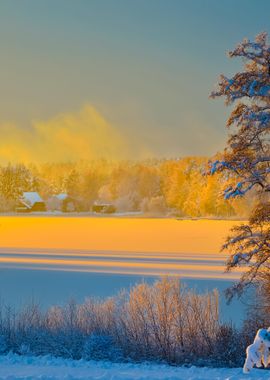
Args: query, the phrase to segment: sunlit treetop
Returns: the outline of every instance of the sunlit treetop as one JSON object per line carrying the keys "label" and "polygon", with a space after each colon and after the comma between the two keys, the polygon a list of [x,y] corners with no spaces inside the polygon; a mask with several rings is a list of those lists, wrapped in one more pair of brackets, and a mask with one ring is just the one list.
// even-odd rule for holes
{"label": "sunlit treetop", "polygon": [[235,104],[233,111],[227,121],[227,125],[230,129],[229,139],[222,160],[216,160],[212,165],[212,172],[227,170],[232,174],[232,180],[230,185],[225,191],[225,198],[227,198],[244,195],[247,191],[255,188],[261,192],[270,192],[269,178],[270,172],[270,46],[267,42],[267,35],[265,32],[258,35],[253,43],[245,38],[234,50],[229,53],[229,57],[241,57],[244,61],[244,68],[242,72],[238,72],[231,78],[221,75],[218,85],[216,90],[211,93],[212,98],[223,96],[227,105]]}

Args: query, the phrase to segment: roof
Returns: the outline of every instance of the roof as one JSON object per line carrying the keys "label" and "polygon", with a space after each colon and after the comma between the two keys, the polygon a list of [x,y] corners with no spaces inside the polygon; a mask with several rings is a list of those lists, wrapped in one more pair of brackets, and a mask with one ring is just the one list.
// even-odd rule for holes
{"label": "roof", "polygon": [[103,206],[109,207],[110,206],[114,206],[113,203],[109,203],[98,201],[97,201],[92,205],[97,206],[101,206],[105,207]]}
{"label": "roof", "polygon": [[37,192],[24,192],[22,196],[22,201],[24,201],[28,204],[32,205],[38,202],[44,202],[43,200]]}
{"label": "roof", "polygon": [[64,199],[68,198],[68,194],[64,193],[60,193],[60,194],[55,195],[56,198],[60,200],[66,200]]}

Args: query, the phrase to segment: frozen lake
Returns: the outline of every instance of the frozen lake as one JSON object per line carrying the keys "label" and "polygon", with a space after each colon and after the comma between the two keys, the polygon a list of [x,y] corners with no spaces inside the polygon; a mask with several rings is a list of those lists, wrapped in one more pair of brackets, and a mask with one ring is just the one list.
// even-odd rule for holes
{"label": "frozen lake", "polygon": [[143,280],[153,283],[161,274],[177,275],[190,287],[202,292],[217,288],[221,294],[221,316],[223,320],[231,320],[238,324],[243,317],[245,306],[238,300],[227,307],[222,292],[239,277],[239,272],[224,273],[225,254],[219,253],[219,248],[232,225],[236,223],[231,221],[181,221],[169,219],[109,218],[74,217],[10,216],[0,218],[1,245],[0,250],[0,293],[4,302],[18,307],[34,298],[43,308],[55,304],[62,304],[72,297],[80,301],[90,296],[105,297],[114,295],[123,288],[129,289],[133,285]]}
{"label": "frozen lake", "polygon": [[[0,295],[4,303],[10,304],[19,308],[32,300],[36,301],[44,308],[56,304],[62,304],[71,298],[75,298],[79,303],[89,296],[104,297],[113,296],[123,288],[128,289],[133,285],[143,280],[151,283],[157,279],[157,276],[149,276],[102,273],[49,270],[2,268],[0,270]],[[245,305],[237,300],[228,306],[222,293],[232,282],[228,280],[202,279],[185,279],[181,280],[190,288],[194,288],[199,292],[204,292],[215,288],[219,290],[221,297],[220,312],[222,321],[233,321],[238,326],[244,316]]]}

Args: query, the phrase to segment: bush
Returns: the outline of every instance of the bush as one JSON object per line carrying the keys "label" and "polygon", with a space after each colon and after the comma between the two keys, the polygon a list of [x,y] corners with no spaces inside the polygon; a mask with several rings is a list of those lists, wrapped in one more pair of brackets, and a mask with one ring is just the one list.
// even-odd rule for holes
{"label": "bush", "polygon": [[183,364],[231,366],[237,366],[242,365],[245,353],[245,348],[253,338],[257,329],[252,320],[246,323],[242,331],[236,330],[233,326],[221,324],[219,320],[218,307],[218,293],[215,291],[204,294],[197,294],[193,291],[188,291],[176,278],[170,279],[166,277],[150,285],[143,283],[134,286],[129,293],[123,292],[117,296],[104,301],[91,299],[87,299],[83,304],[78,305],[72,300],[63,307],[57,306],[52,307],[45,313],[41,311],[38,305],[31,304],[18,313],[0,305],[0,354],[10,350],[21,354],[50,355],[76,359],[121,361],[129,358],[137,361],[148,360],[160,361],[174,364]]}
{"label": "bush", "polygon": [[103,335],[92,334],[86,339],[83,350],[83,355],[84,359],[89,360],[103,360],[118,361],[123,359],[123,355],[122,351],[115,343],[111,336]]}
{"label": "bush", "polygon": [[214,363],[218,363],[219,366],[225,366],[234,367],[243,366],[244,362],[245,350],[246,346],[242,335],[240,331],[236,330],[232,325],[225,324],[220,326],[218,330],[213,358]]}
{"label": "bush", "polygon": [[0,335],[0,354],[2,354],[6,352],[8,347],[7,344],[6,337],[4,335]]}

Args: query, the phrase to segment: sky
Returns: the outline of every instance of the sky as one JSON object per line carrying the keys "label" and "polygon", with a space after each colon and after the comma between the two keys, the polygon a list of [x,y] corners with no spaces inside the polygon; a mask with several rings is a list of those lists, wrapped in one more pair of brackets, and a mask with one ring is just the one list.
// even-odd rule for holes
{"label": "sky", "polygon": [[220,73],[231,75],[241,67],[241,63],[227,58],[226,53],[245,37],[252,38],[261,31],[270,31],[270,1],[264,0],[72,0],[0,0],[0,44],[1,48],[0,93],[0,161],[24,160],[34,161],[90,159],[99,157],[116,158],[176,157],[190,155],[210,156],[223,148],[226,140],[225,120],[230,110],[224,106],[223,100],[209,100],[209,93],[214,87]]}

